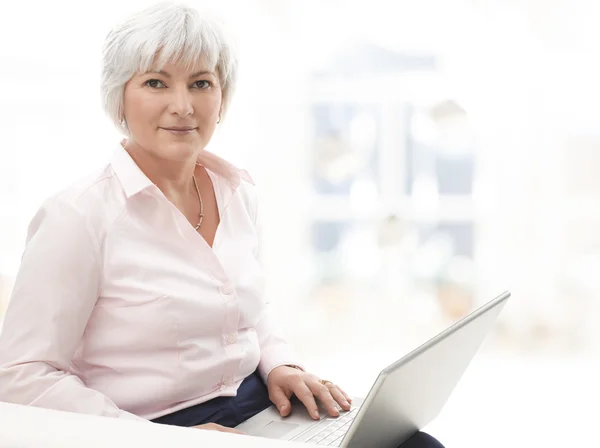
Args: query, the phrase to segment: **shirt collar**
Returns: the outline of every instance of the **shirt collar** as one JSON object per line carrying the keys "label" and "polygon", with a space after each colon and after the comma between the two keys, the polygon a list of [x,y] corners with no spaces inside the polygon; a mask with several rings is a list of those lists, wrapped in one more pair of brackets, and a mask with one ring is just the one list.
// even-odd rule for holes
{"label": "shirt collar", "polygon": [[[111,162],[111,165],[123,188],[128,199],[145,189],[154,185],[152,181],[144,174],[124,147],[126,140],[125,138],[116,149]],[[218,176],[226,180],[232,195],[235,192],[243,179],[250,184],[255,184],[248,173],[244,170],[239,169],[232,164],[212,153],[206,150],[202,150],[198,156],[197,161]]]}

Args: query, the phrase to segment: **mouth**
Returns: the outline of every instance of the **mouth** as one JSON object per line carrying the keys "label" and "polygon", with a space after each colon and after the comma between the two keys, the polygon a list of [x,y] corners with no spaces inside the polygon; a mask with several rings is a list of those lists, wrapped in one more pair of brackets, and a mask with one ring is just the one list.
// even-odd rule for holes
{"label": "mouth", "polygon": [[176,134],[188,134],[193,132],[199,128],[193,127],[162,127],[164,128],[159,128]]}

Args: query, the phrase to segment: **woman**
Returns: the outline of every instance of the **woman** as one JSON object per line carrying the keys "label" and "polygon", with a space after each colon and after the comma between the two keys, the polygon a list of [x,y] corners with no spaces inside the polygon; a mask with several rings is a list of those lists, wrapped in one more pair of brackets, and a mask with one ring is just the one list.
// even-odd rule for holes
{"label": "woman", "polygon": [[[263,301],[263,276],[259,258],[259,207],[250,175],[205,150],[231,99],[237,75],[237,58],[221,25],[207,15],[177,4],[162,4],[136,14],[109,34],[104,48],[102,90],[106,112],[125,136],[111,162],[96,174],[46,200],[29,226],[27,242],[0,340],[0,400],[76,412],[237,433],[233,427],[274,403],[285,417],[291,410],[289,398],[296,394],[313,417],[318,420],[317,400],[334,416],[350,408],[350,400],[341,388],[303,370]],[[419,433],[406,446],[439,446],[435,440]]]}

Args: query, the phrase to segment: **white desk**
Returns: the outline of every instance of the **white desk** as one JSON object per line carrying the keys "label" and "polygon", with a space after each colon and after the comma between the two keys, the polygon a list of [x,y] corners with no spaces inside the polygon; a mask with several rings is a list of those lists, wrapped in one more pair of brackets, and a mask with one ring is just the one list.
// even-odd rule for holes
{"label": "white desk", "polygon": [[33,407],[14,405],[0,402],[0,447],[20,448],[31,447],[45,448],[50,447],[71,448],[116,447],[159,447],[163,448],[180,447],[191,447],[198,448],[215,447],[272,448],[310,446],[314,445],[301,444],[190,428],[184,428],[111,418],[90,416],[56,411]]}

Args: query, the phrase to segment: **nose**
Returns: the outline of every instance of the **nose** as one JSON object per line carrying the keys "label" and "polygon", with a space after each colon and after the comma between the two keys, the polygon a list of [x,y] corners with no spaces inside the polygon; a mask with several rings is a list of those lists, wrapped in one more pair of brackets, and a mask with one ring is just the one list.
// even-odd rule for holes
{"label": "nose", "polygon": [[192,114],[193,112],[192,96],[186,87],[173,87],[171,90],[171,95],[169,105],[169,112],[172,114],[176,114],[183,117]]}

